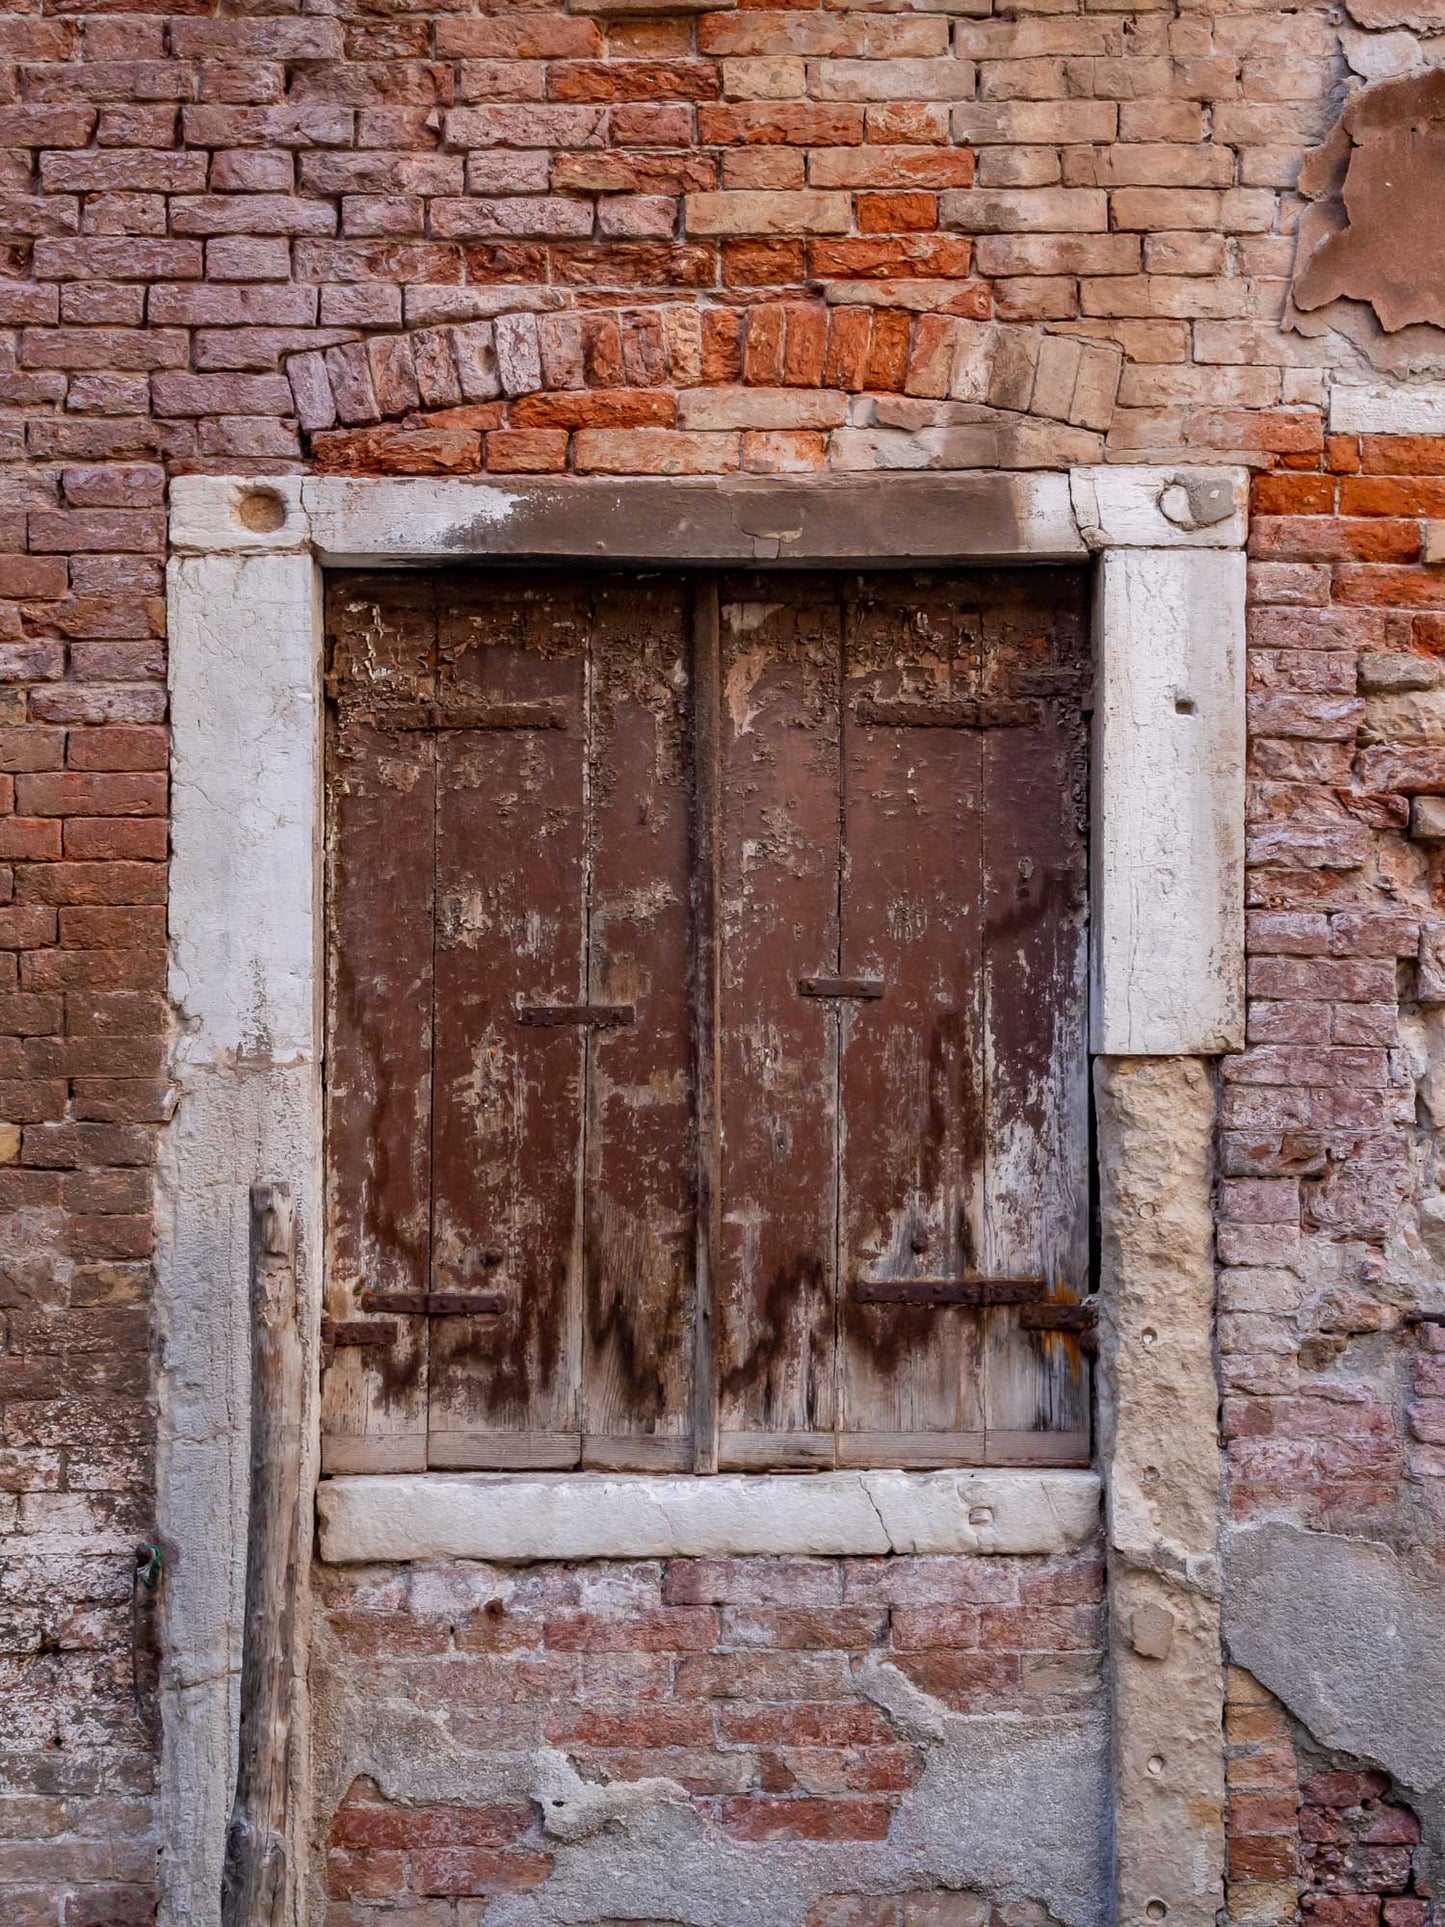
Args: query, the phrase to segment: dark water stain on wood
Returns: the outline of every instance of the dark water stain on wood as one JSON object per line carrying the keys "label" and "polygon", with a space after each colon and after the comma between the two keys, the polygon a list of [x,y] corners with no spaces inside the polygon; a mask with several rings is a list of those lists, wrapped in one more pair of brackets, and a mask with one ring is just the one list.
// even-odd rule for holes
{"label": "dark water stain on wood", "polygon": [[[695,1408],[693,1356],[713,1357],[720,1427],[749,1463],[796,1462],[797,1441],[852,1436],[865,1459],[918,1463],[907,1440],[996,1439],[1005,1458],[1042,1429],[1087,1454],[1087,1380],[1075,1332],[1030,1329],[1013,1302],[889,1302],[912,1281],[1037,1276],[1065,1303],[1088,1286],[1084,991],[1087,644],[1083,577],[1065,571],[724,576],[718,584],[716,727],[697,737],[691,686],[693,589],[682,575],[512,569],[330,580],[329,937],[331,1316],[344,1322],[363,1287],[411,1291],[437,1315],[399,1318],[398,1342],[331,1365],[328,1423],[359,1437],[432,1433],[447,1463],[466,1463],[465,1437],[516,1441],[507,1463],[559,1464],[584,1436],[617,1465],[682,1462]],[[700,1353],[693,1332],[700,1146],[720,1194],[713,1244],[716,1331]],[[715,957],[716,1113],[699,1114],[695,988],[702,945]],[[714,852],[716,888],[697,892],[695,851]]]}

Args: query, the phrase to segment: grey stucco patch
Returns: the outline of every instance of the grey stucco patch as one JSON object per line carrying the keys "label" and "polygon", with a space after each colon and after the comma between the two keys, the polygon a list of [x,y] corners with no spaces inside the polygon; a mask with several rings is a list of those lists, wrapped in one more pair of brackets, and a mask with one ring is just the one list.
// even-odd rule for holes
{"label": "grey stucco patch", "polygon": [[[924,1743],[924,1773],[901,1801],[886,1840],[763,1843],[735,1840],[673,1782],[586,1783],[560,1749],[480,1749],[457,1740],[448,1710],[425,1711],[404,1696],[376,1696],[357,1672],[327,1664],[316,1675],[318,1832],[348,1785],[363,1775],[396,1803],[470,1805],[525,1798],[538,1806],[555,1868],[545,1884],[531,1892],[495,1896],[488,1905],[487,1927],[565,1927],[609,1918],[675,1922],[686,1927],[802,1927],[810,1907],[824,1894],[946,1889],[984,1890],[997,1900],[1042,1901],[1062,1927],[1106,1927],[1109,1922],[1109,1733],[1101,1709],[1053,1718],[955,1715],[939,1701],[912,1687],[906,1731]],[[866,1695],[895,1716],[879,1693]]]}
{"label": "grey stucco patch", "polygon": [[[1000,1899],[1041,1899],[1066,1927],[1106,1927],[1107,1735],[1102,1721],[1086,1719],[1025,1723],[992,1718],[952,1718],[918,1785],[906,1797],[886,1842],[756,1844],[735,1841],[670,1789],[629,1787],[604,1826],[570,1842],[548,1840],[557,1858],[551,1879],[532,1893],[498,1896],[488,1908],[488,1927],[552,1927],[604,1917],[676,1919],[685,1927],[800,1927],[813,1901],[835,1891],[886,1892],[940,1887],[982,1889]],[[533,1797],[553,1786],[560,1759],[546,1754],[530,1756],[518,1777]]]}
{"label": "grey stucco patch", "polygon": [[1438,1574],[1415,1570],[1389,1547],[1276,1523],[1232,1529],[1225,1538],[1225,1631],[1230,1657],[1279,1698],[1321,1745],[1353,1754],[1388,1771],[1411,1797],[1421,1820],[1429,1858],[1438,1870],[1445,1854],[1445,1595]]}

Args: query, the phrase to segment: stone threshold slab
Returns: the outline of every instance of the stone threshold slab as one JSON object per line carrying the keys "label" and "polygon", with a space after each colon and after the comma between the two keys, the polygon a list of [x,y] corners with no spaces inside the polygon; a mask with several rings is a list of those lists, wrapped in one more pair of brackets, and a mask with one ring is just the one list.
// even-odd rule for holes
{"label": "stone threshold slab", "polygon": [[1045,1555],[1075,1551],[1099,1526],[1102,1485],[1093,1471],[1061,1470],[1040,1472],[858,1472],[790,1475],[432,1474],[345,1476],[321,1481],[318,1492],[320,1558],[329,1563],[383,1563],[459,1559],[497,1562],[760,1555],[869,1555],[904,1554]]}

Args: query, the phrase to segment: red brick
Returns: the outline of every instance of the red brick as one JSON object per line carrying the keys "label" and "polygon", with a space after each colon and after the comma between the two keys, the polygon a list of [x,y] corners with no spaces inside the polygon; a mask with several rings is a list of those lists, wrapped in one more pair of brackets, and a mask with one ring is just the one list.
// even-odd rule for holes
{"label": "red brick", "polygon": [[931,231],[937,227],[937,203],[934,194],[915,191],[860,194],[857,198],[857,222],[860,233],[880,235]]}
{"label": "red brick", "polygon": [[1230,1838],[1227,1848],[1228,1879],[1239,1882],[1268,1882],[1293,1880],[1297,1874],[1299,1848],[1295,1837],[1264,1837]]}
{"label": "red brick", "polygon": [[724,1831],[736,1839],[750,1842],[886,1840],[892,1817],[892,1807],[884,1800],[860,1798],[806,1799],[751,1798],[729,1798],[722,1802],[719,1819]]}
{"label": "red brick", "polygon": [[887,1743],[893,1732],[882,1712],[868,1703],[803,1703],[739,1704],[734,1702],[720,1706],[717,1713],[720,1738],[733,1743],[781,1747],[820,1746],[840,1747]]}
{"label": "red brick", "polygon": [[410,1856],[410,1890],[418,1895],[457,1897],[529,1890],[544,1883],[552,1872],[552,1860],[549,1854],[519,1850],[492,1850],[473,1848],[444,1848],[413,1852]]}
{"label": "red brick", "polygon": [[[1327,516],[1335,513],[1336,483],[1327,475],[1265,473],[1253,477],[1251,493],[1252,511],[1257,515],[1290,516]],[[1366,511],[1350,506],[1342,489],[1339,508],[1342,514],[1358,514]]]}
{"label": "red brick", "polygon": [[579,1652],[705,1652],[713,1645],[716,1632],[716,1616],[710,1609],[677,1607],[646,1613],[608,1614],[583,1611],[549,1616],[544,1624],[547,1645],[555,1650]]}
{"label": "red brick", "polygon": [[58,773],[24,774],[18,778],[16,793],[17,807],[22,814],[41,816],[101,816],[154,815],[164,813],[168,779],[162,773]]}
{"label": "red brick", "polygon": [[[168,827],[162,818],[136,818],[80,817],[64,822],[64,855],[75,860],[117,859],[164,860],[168,850]],[[0,818],[0,849],[4,841],[4,822]],[[52,826],[59,830],[60,824],[51,818]],[[47,851],[36,854],[59,854]]]}
{"label": "red brick", "polygon": [[485,439],[485,466],[495,472],[520,473],[551,473],[565,470],[567,461],[568,435],[564,429],[536,429],[492,430]]}
{"label": "red brick", "polygon": [[533,1823],[533,1811],[527,1803],[476,1808],[461,1806],[343,1805],[335,1815],[328,1839],[330,1845],[357,1852],[391,1849],[405,1851],[434,1847],[505,1847],[525,1834]]}
{"label": "red brick", "polygon": [[510,404],[510,419],[514,428],[547,429],[670,427],[676,419],[676,403],[671,392],[632,388],[590,388],[538,393],[519,398]]}
{"label": "red brick", "polygon": [[1422,475],[1445,475],[1445,437],[1364,435],[1360,442],[1361,466],[1367,474],[1391,476]]}
{"label": "red brick", "polygon": [[779,1650],[804,1649],[862,1651],[887,1639],[888,1615],[880,1609],[807,1609],[731,1607],[724,1613],[717,1643],[722,1646]]}

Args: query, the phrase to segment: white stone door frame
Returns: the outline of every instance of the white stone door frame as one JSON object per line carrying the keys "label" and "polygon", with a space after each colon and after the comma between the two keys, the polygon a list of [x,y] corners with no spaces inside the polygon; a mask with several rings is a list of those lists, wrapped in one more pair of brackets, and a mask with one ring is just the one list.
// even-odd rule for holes
{"label": "white stone door frame", "polygon": [[[1194,1125],[1181,1209],[1196,1234],[1202,1221],[1207,1271],[1211,1086],[1199,1063],[1243,1045],[1245,470],[1089,467],[1065,472],[842,480],[494,481],[184,476],[171,483],[169,568],[173,815],[169,938],[179,1108],[164,1135],[157,1316],[161,1339],[158,1527],[169,1556],[163,1609],[162,1920],[166,1927],[211,1927],[216,1918],[233,1749],[243,1584],[248,1388],[247,1297],[248,1186],[280,1177],[295,1186],[302,1319],[314,1359],[322,1281],[322,576],[325,567],[453,566],[492,558],[655,564],[920,565],[1096,562],[1090,1047],[1101,1062],[1101,1134],[1117,1138],[1119,1168],[1105,1172],[1105,1206],[1169,1217],[1180,1171],[1151,1168],[1131,1060],[1190,1059],[1160,1068]],[[1120,1693],[1149,1640],[1131,1642],[1115,1600],[1118,1920],[1210,1927],[1219,1903],[1222,1829],[1188,1859],[1170,1848],[1221,1794],[1216,1744],[1181,1778],[1122,1730],[1129,1707],[1169,1705],[1168,1679],[1192,1694],[1188,1726],[1197,1729],[1200,1663],[1218,1658],[1214,1543],[1185,1545],[1193,1563],[1174,1657],[1148,1653],[1140,1694]],[[1102,1470],[1110,1498],[1111,1576],[1176,1563],[1182,1526],[1158,1494],[1145,1495],[1128,1468],[1169,1458],[1168,1441],[1131,1434],[1131,1280],[1159,1288],[1105,1214]],[[896,1487],[903,1545],[920,1549],[916,1521],[933,1519],[928,1550],[1050,1550],[1060,1520],[1098,1504],[1093,1474],[884,1475]],[[346,1482],[351,1490],[328,1524],[328,1555],[415,1557],[403,1525],[428,1488],[431,1517],[448,1502],[431,1474]],[[1213,1441],[1212,1294],[1200,1295],[1198,1235],[1192,1264],[1182,1264],[1171,1363],[1191,1385],[1198,1440]],[[739,1495],[718,1527],[718,1494],[708,1500],[718,1545],[748,1551],[761,1519],[777,1516],[778,1483],[764,1477],[727,1482]],[[473,1480],[456,1556],[506,1555]],[[850,1517],[874,1528],[874,1504],[849,1509],[847,1480],[831,1488],[835,1539],[793,1549],[880,1551],[848,1539]],[[629,1552],[627,1516],[619,1506],[615,1547]],[[688,1480],[668,1481],[691,1519]]]}

